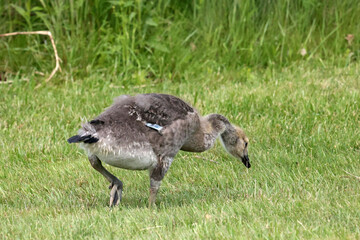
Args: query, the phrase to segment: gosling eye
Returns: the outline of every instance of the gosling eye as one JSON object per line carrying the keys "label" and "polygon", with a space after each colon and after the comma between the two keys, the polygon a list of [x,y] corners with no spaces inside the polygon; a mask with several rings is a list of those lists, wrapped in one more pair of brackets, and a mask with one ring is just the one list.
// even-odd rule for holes
{"label": "gosling eye", "polygon": [[248,144],[248,142],[245,142],[245,148],[247,148]]}

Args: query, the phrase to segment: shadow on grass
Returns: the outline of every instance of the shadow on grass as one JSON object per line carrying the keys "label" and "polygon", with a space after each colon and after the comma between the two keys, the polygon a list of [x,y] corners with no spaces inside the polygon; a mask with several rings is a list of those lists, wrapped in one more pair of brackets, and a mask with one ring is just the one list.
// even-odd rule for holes
{"label": "shadow on grass", "polygon": [[[167,189],[160,190],[157,196],[156,205],[157,208],[174,208],[188,206],[193,205],[210,204],[217,201],[225,201],[223,200],[233,201],[247,198],[243,191],[239,191],[231,189],[225,189],[213,187],[214,188],[204,188],[200,186],[195,186],[197,187],[186,188],[175,191],[170,191]],[[123,198],[118,207],[118,208],[123,209],[148,209],[148,192],[141,192],[137,191],[139,192],[133,193],[123,194]],[[104,195],[92,196],[92,201],[88,200],[86,204],[85,202],[83,207],[89,209],[98,207],[100,205],[103,207],[109,207],[109,195]]]}

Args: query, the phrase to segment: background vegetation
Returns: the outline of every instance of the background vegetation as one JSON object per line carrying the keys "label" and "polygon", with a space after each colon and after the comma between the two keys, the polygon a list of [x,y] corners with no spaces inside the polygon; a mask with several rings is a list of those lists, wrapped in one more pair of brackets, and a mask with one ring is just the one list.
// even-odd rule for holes
{"label": "background vegetation", "polygon": [[[359,79],[360,35],[360,2],[355,0],[301,1],[280,0],[270,1],[246,0],[195,0],[191,1],[171,0],[148,1],[56,0],[0,0],[0,32],[49,30],[53,33],[62,63],[63,73],[57,73],[49,83],[44,83],[45,75],[50,73],[55,64],[51,44],[46,36],[21,36],[0,38],[0,238],[9,239],[67,239],[130,239],[134,238],[207,239],[360,239],[360,182],[360,83]],[[125,183],[124,199],[119,207],[109,212],[107,181],[90,167],[83,152],[65,141],[76,132],[84,117],[90,119],[110,104],[115,96],[145,92],[163,92],[177,95],[192,104],[202,113],[221,112],[234,123],[244,128],[249,136],[252,168],[248,170],[225,153],[219,145],[204,154],[179,153],[164,181],[158,197],[158,208],[150,211],[147,207],[148,189],[148,176],[146,172],[129,171],[107,167]]]}
{"label": "background vegetation", "polygon": [[[25,0],[15,1],[2,0],[0,8],[0,32],[50,30],[55,37],[62,61],[62,66],[74,76],[82,76],[98,71],[107,72],[109,78],[119,78],[126,79],[134,72],[143,71],[162,79],[182,80],[183,73],[189,71],[188,66],[192,66],[191,73],[195,78],[204,71],[230,68],[235,71],[245,66],[254,68],[287,66],[299,61],[324,61],[341,67],[359,57],[359,38],[354,38],[350,47],[344,36],[360,32],[360,25],[356,24],[360,11],[360,2],[353,0],[342,1],[338,0],[321,1],[307,0],[292,1],[288,0],[265,1],[249,0],[210,0],[206,1],[200,0],[187,1],[177,0],[144,1],[136,0],[103,0],[79,1],[64,0],[44,1]],[[46,37],[32,36],[19,36],[0,41],[0,54],[7,57],[1,59],[1,70],[13,73],[23,69],[28,73],[29,69],[51,69],[54,63],[50,62],[51,47]],[[301,49],[305,49],[307,54],[300,55]]]}

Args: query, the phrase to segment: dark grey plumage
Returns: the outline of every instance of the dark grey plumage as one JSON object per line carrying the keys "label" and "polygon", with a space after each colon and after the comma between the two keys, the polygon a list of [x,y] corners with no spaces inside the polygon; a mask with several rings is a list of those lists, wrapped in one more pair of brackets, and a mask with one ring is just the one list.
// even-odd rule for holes
{"label": "dark grey plumage", "polygon": [[[68,143],[81,142],[81,146],[87,153],[93,167],[107,178],[111,184],[111,191],[110,206],[117,205],[121,199],[122,191],[122,182],[106,170],[102,165],[102,161],[117,167],[136,170],[148,169],[150,174],[150,194],[149,205],[153,204],[160,185],[175,156],[179,150],[198,152],[204,151],[212,147],[217,137],[221,136],[222,143],[229,153],[243,161],[246,166],[250,167],[247,152],[247,138],[241,129],[231,124],[224,116],[217,114],[211,114],[202,118],[194,108],[175,96],[151,93],[152,94],[140,94],[135,96],[123,95],[115,99],[114,104],[90,122],[83,124],[77,135],[68,139]],[[151,128],[152,124],[159,125],[159,128]]]}

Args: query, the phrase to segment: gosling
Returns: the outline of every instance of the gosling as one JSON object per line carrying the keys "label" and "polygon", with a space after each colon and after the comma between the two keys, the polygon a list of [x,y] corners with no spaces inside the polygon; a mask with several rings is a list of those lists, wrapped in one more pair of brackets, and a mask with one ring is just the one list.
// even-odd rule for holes
{"label": "gosling", "polygon": [[120,168],[132,170],[149,170],[150,184],[149,207],[155,204],[156,196],[162,181],[170,166],[179,150],[191,152],[203,152],[211,148],[219,136],[223,146],[229,154],[242,161],[247,168],[251,167],[248,155],[248,139],[242,129],[233,125],[223,116],[219,114],[211,114],[203,117],[192,107],[182,100],[174,96],[165,94],[149,93],[151,94],[139,94],[135,96],[123,95],[115,99],[113,104],[97,117],[89,122],[83,124],[77,134],[66,140],[70,143],[80,143],[80,147],[84,149],[93,168],[103,175],[110,183],[110,207],[118,205],[122,198],[123,183],[103,167],[102,162]]}

